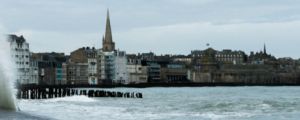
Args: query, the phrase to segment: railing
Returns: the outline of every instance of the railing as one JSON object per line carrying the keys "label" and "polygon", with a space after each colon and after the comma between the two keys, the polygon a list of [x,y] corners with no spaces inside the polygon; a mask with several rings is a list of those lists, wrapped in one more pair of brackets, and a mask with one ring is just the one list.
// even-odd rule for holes
{"label": "railing", "polygon": [[150,76],[160,76],[160,74],[147,74]]}
{"label": "railing", "polygon": [[160,65],[150,65],[150,67],[160,67]]}
{"label": "railing", "polygon": [[154,72],[160,72],[160,70],[149,70],[147,71]]}

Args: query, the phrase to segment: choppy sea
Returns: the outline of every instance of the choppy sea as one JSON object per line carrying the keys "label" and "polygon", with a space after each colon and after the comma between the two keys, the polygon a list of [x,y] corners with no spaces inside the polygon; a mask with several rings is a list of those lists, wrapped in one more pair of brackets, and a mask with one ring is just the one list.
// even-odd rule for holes
{"label": "choppy sea", "polygon": [[230,120],[235,119],[239,120],[243,119],[248,120],[255,120],[259,119],[266,120],[291,119],[300,120],[300,87],[171,87],[167,88],[159,87],[154,87],[152,88],[122,88],[100,89],[98,90],[104,90],[120,92],[139,92],[143,93],[143,98],[89,98],[85,96],[77,96],[39,100],[18,100],[18,105],[22,112],[29,114],[43,116],[49,118],[65,120],[83,120],[87,119],[91,120],[108,119],[114,120],[118,119],[122,120],[127,119],[163,119],[167,120],[171,119],[180,120],[197,120],[201,119],[216,120]]}

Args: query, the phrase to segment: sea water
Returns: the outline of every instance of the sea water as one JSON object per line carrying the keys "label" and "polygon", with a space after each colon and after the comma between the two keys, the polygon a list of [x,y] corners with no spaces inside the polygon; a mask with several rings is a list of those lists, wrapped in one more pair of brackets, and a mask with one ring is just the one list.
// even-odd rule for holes
{"label": "sea water", "polygon": [[88,120],[111,119],[113,120],[118,119],[172,119],[181,120],[216,119],[224,120],[238,119],[236,120],[244,119],[248,120],[259,119],[267,120],[282,119],[300,119],[300,87],[171,87],[167,88],[159,87],[154,87],[152,88],[122,88],[100,89],[93,89],[96,90],[105,90],[119,92],[139,92],[143,93],[143,98],[90,98],[86,96],[77,96],[38,100],[18,100],[19,107],[24,112],[52,118],[54,119],[71,120],[77,120],[90,119]]}

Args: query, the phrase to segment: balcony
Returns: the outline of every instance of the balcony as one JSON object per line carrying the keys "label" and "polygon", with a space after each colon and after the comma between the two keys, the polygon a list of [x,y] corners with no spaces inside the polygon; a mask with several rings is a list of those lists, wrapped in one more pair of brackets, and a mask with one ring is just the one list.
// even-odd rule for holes
{"label": "balcony", "polygon": [[147,71],[151,72],[160,72],[160,70],[156,70],[151,69]]}
{"label": "balcony", "polygon": [[97,76],[97,74],[95,73],[90,73],[89,76]]}
{"label": "balcony", "polygon": [[151,65],[148,67],[160,67],[160,65]]}
{"label": "balcony", "polygon": [[114,64],[114,62],[106,62],[106,64]]}
{"label": "balcony", "polygon": [[160,74],[147,74],[150,76],[160,76]]}

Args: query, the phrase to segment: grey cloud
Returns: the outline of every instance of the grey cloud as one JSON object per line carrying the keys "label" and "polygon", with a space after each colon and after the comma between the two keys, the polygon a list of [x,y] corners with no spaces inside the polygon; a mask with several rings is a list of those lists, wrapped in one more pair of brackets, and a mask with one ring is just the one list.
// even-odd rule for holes
{"label": "grey cloud", "polygon": [[[62,51],[68,53],[79,47],[95,44],[101,45],[101,39],[105,29],[106,15],[107,6],[109,7],[113,37],[117,47],[130,53],[137,52],[148,52],[151,50],[158,53],[172,53],[189,54],[190,50],[199,49],[205,49],[205,43],[209,42],[218,50],[229,48],[240,50],[245,50],[246,52],[259,50],[261,47],[260,43],[267,42],[268,49],[273,54],[280,56],[289,55],[287,56],[300,57],[295,53],[291,53],[290,46],[280,53],[276,47],[287,47],[282,41],[284,40],[286,43],[295,45],[300,36],[293,31],[300,31],[288,23],[297,23],[300,19],[300,1],[272,0],[206,0],[165,0],[161,1],[149,0],[120,0],[116,1],[106,0],[103,1],[95,0],[84,1],[80,0],[53,0],[49,1],[29,0],[24,1],[20,0],[14,0],[10,1],[2,0],[0,6],[0,21],[6,29],[8,33],[14,33],[23,34],[26,39],[30,41],[31,48],[34,52],[45,51]],[[58,45],[54,43],[62,41],[65,43],[76,41],[73,46],[64,47],[60,45],[55,48],[51,47],[39,47],[43,44]],[[285,28],[278,32],[271,29]],[[260,30],[262,25],[270,29]],[[132,47],[128,42],[137,44]],[[255,27],[244,26],[248,24]],[[202,25],[208,23],[210,25]],[[167,50],[164,46],[168,46]]]}

